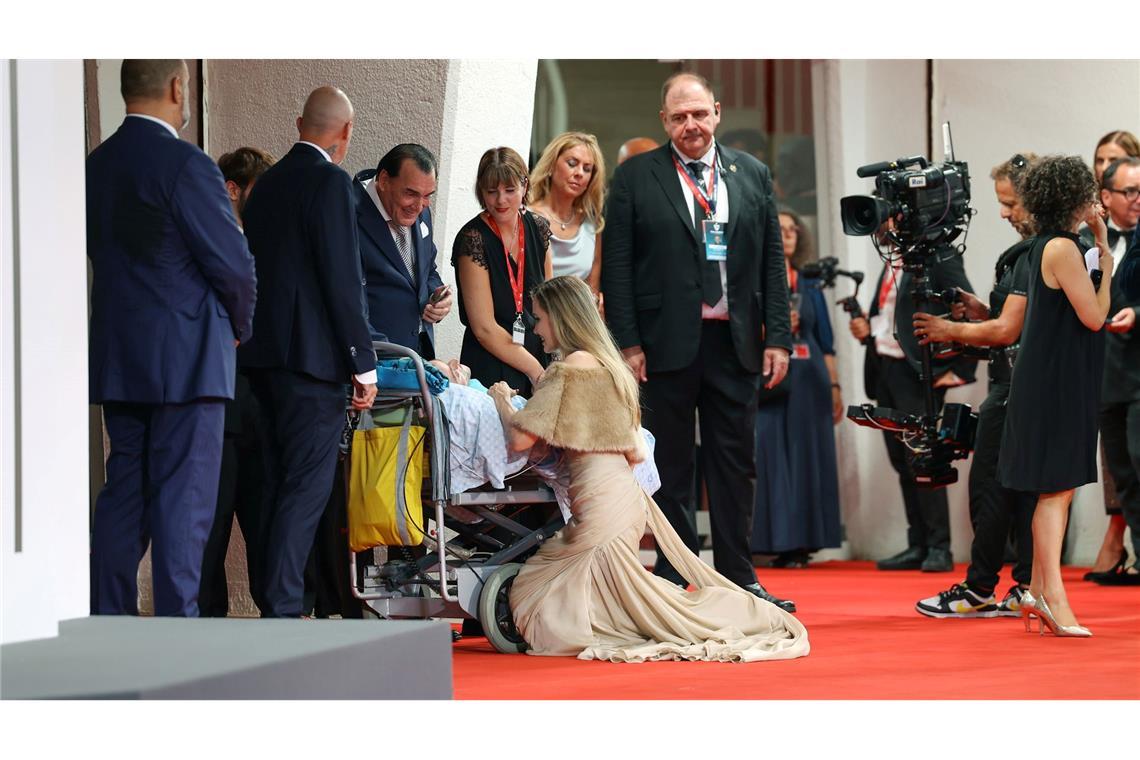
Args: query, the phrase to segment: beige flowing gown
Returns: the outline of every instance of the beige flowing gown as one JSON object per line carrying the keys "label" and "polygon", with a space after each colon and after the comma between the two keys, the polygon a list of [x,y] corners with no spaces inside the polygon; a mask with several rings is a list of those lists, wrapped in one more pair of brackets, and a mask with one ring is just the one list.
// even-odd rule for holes
{"label": "beige flowing gown", "polygon": [[[624,662],[662,660],[749,661],[803,657],[810,651],[806,629],[794,616],[731,583],[688,550],[659,509],[633,477],[629,459],[638,457],[640,437],[607,369],[571,367],[560,362],[550,366],[526,408],[513,417],[514,425],[568,452],[572,520],[524,564],[509,593],[515,624],[534,655],[556,655]],[[688,592],[644,569],[639,558],[639,544],[647,522],[667,559],[696,589]]]}

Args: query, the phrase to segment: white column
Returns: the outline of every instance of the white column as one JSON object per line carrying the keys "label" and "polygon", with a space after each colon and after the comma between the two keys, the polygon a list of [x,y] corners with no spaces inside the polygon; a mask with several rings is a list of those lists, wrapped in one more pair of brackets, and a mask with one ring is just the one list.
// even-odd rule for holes
{"label": "white column", "polygon": [[[506,145],[519,152],[524,161],[528,161],[538,60],[502,61],[464,59],[449,61],[444,107],[438,196],[433,208],[436,226],[434,237],[439,250],[438,267],[444,282],[455,283],[456,279],[451,263],[451,246],[460,228],[481,210],[475,195],[476,174],[480,158],[487,149]],[[437,354],[442,358],[459,357],[463,330],[456,313],[436,327]]]}
{"label": "white column", "polygon": [[0,618],[0,640],[4,643],[55,636],[59,620],[85,616],[89,613],[86,240],[85,230],[83,65],[81,61],[4,61],[0,65],[0,178],[0,251],[0,314],[2,358],[0,365],[3,449],[0,461],[3,614]]}

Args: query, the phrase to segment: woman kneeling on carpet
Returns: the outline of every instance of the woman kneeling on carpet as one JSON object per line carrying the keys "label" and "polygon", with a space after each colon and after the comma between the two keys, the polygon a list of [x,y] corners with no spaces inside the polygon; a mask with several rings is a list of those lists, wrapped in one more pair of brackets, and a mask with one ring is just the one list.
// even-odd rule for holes
{"label": "woman kneeling on carpet", "polygon": [[[632,476],[631,463],[645,458],[645,448],[637,431],[640,420],[639,390],[598,313],[589,287],[579,278],[564,276],[551,279],[534,289],[535,332],[548,352],[563,356],[546,370],[525,409],[516,412],[509,402],[514,391],[501,381],[490,389],[513,450],[525,450],[540,442],[564,449],[570,466],[571,521],[524,564],[510,591],[510,603],[517,628],[529,646],[529,653],[626,662],[670,660],[751,661],[802,657],[810,651],[806,629],[795,617],[724,578],[687,549],[658,508]],[[687,591],[646,571],[639,560],[639,543],[647,522],[665,556],[696,589]]]}

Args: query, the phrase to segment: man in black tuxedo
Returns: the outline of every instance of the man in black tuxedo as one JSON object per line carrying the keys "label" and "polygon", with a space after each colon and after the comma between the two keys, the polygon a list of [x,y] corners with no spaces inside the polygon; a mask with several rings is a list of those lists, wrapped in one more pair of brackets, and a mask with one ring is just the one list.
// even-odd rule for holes
{"label": "man in black tuxedo", "polygon": [[198,600],[203,551],[214,515],[222,450],[224,400],[234,398],[235,344],[249,339],[256,291],[254,265],[227,199],[220,170],[200,149],[177,136],[189,120],[188,69],[183,60],[123,60],[120,86],[128,114],[117,131],[90,154],[86,163],[87,252],[92,268],[89,377],[91,403],[101,404],[110,445],[106,480],[94,508],[91,559],[91,614],[137,614],[137,565],[151,543],[156,615],[196,617],[199,613]]}
{"label": "man in black tuxedo", "polygon": [[400,143],[383,156],[375,171],[366,170],[357,174],[353,182],[360,257],[365,277],[369,317],[374,339],[398,344],[417,351],[427,360],[434,359],[434,324],[446,317],[452,304],[450,289],[444,287],[436,266],[437,249],[434,243],[430,201],[436,191],[437,165],[435,157],[424,146]]}
{"label": "man in black tuxedo", "polygon": [[284,157],[260,177],[244,208],[245,231],[259,272],[258,307],[254,320],[255,338],[242,347],[238,359],[249,375],[261,412],[265,480],[263,538],[264,555],[258,599],[265,617],[298,617],[303,611],[303,569],[333,484],[338,441],[344,425],[344,384],[352,380],[354,408],[369,408],[376,394],[375,356],[368,327],[350,178],[339,166],[348,151],[353,125],[353,107],[344,92],[330,86],[312,91],[297,122],[300,139]]}
{"label": "man in black tuxedo", "polygon": [[[913,295],[913,275],[903,270],[900,261],[885,265],[876,284],[875,297],[866,317],[857,317],[850,322],[850,332],[860,342],[869,336],[864,367],[865,393],[880,405],[911,414],[925,414],[925,381],[922,377],[917,344],[912,325],[916,307]],[[945,488],[921,489],[916,486],[906,446],[892,433],[883,432],[889,460],[898,475],[908,525],[906,550],[876,563],[879,570],[921,569],[928,572],[948,572],[953,570],[947,494]],[[973,289],[966,275],[960,255],[948,248],[927,262],[931,276],[931,289],[937,291],[956,288],[971,294]],[[937,411],[941,411],[946,389],[975,381],[976,359],[957,357],[949,360],[934,361],[932,365]],[[905,351],[900,339],[906,342],[911,352]]]}
{"label": "man in black tuxedo", "polygon": [[[770,171],[751,155],[716,144],[714,137],[721,110],[707,81],[694,73],[672,75],[663,85],[661,118],[670,143],[622,162],[613,175],[606,215],[602,275],[607,321],[632,371],[644,385],[645,424],[657,438],[656,456],[663,483],[655,499],[691,551],[699,550],[690,495],[694,463],[695,410],[700,409],[701,465],[706,476],[715,567],[724,576],[761,597],[794,612],[794,603],[772,598],[756,580],[749,549],[755,480],[754,431],[757,395],[762,373],[769,388],[787,374],[791,337],[785,266]],[[654,572],[680,585],[684,580],[659,552]]]}

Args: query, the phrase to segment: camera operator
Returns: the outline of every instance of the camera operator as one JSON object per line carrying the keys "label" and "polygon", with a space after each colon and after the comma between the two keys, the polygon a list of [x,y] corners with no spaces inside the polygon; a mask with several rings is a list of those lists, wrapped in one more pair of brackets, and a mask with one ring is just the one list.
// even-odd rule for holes
{"label": "camera operator", "polygon": [[[868,317],[856,317],[849,323],[851,334],[860,342],[869,336],[864,368],[865,393],[880,405],[911,414],[925,414],[925,392],[927,380],[922,377],[919,362],[908,359],[896,336],[900,322],[907,330],[915,308],[911,274],[903,269],[900,261],[885,264],[878,281]],[[883,432],[889,459],[899,478],[908,526],[906,550],[876,563],[879,570],[905,570],[920,569],[927,572],[947,572],[952,570],[948,505],[945,489],[920,489],[916,484],[905,444],[890,432]],[[973,382],[975,366],[972,359],[957,357],[951,360],[935,360],[932,365],[936,406],[940,414],[946,388]],[[972,291],[960,257],[948,249],[946,255],[933,257],[927,264],[932,287],[939,291],[955,288]],[[887,244],[888,221],[875,234],[881,246]]]}
{"label": "camera operator", "polygon": [[[917,612],[935,618],[970,618],[1020,615],[1020,600],[1030,581],[1032,568],[1032,519],[1037,495],[1005,489],[997,482],[996,471],[1013,366],[1025,314],[1030,272],[1027,255],[1033,244],[1033,222],[1017,191],[1018,181],[1038,157],[1028,152],[1015,155],[990,171],[1002,216],[1023,238],[1000,256],[995,267],[995,280],[988,307],[971,294],[962,293],[967,322],[955,322],[920,312],[914,315],[914,331],[921,344],[949,342],[992,347],[989,370],[989,392],[980,409],[969,481],[970,514],[974,532],[966,581],[916,603]],[[1014,526],[1018,559],[1013,570],[1014,585],[999,604],[994,596],[1010,526]]]}

